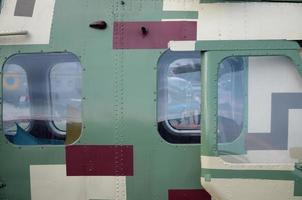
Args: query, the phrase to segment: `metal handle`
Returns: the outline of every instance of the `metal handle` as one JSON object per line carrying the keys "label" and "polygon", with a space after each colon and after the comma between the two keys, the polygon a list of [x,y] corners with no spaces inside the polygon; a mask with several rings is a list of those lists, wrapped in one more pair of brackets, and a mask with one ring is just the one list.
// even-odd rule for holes
{"label": "metal handle", "polygon": [[20,31],[10,32],[0,32],[0,37],[3,36],[20,36],[18,35],[23,36],[28,35],[28,31],[24,30]]}

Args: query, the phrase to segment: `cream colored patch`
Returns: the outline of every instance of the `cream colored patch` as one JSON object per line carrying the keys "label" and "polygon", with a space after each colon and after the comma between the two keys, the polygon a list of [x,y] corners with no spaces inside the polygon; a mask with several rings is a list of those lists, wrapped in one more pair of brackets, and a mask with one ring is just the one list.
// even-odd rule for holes
{"label": "cream colored patch", "polygon": [[264,39],[284,39],[295,40],[302,39],[302,26],[297,25],[298,21],[297,20],[302,18],[302,4],[296,3],[255,3],[251,2],[247,3],[223,3],[201,4],[200,5],[199,0],[164,0],[163,10],[170,11],[198,11],[199,14],[198,19],[198,40],[238,40],[253,39],[257,40]]}
{"label": "cream colored patch", "polygon": [[[249,159],[248,155],[235,155],[237,156],[227,155],[229,156],[215,157],[205,156],[201,156],[201,164],[202,168],[211,169],[217,169],[238,170],[267,170],[288,171],[293,171],[295,167],[293,162],[287,162],[279,163],[275,162],[271,163],[267,162],[259,163],[253,163],[249,161]],[[267,155],[267,152],[261,153],[263,152],[259,152],[259,154],[263,154]],[[274,154],[278,155],[278,152]]]}
{"label": "cream colored patch", "polygon": [[290,151],[290,156],[295,159],[296,159],[298,163],[301,163],[302,161],[302,147],[294,147],[296,148],[291,148]]}
{"label": "cream colored patch", "polygon": [[270,57],[253,57],[249,58],[248,87],[248,133],[270,133],[271,121],[271,99],[272,93],[302,93],[302,79],[296,68],[294,63],[286,57],[280,56],[279,57],[275,56]]}
{"label": "cream colored patch", "polygon": [[198,10],[200,6],[199,1],[201,0],[168,0],[164,0],[163,3],[163,10],[170,11],[198,11]]}
{"label": "cream colored patch", "polygon": [[210,182],[205,181],[205,179],[201,177],[201,183],[204,188],[212,195],[214,199],[225,200],[286,200],[302,200],[302,197],[294,197],[294,181],[272,180],[267,180],[245,179],[220,179],[212,178]]}
{"label": "cream colored patch", "polygon": [[[301,121],[302,117],[302,109],[290,109],[289,112],[289,135],[288,142],[289,148],[302,148],[302,133],[301,135],[302,125]],[[302,157],[302,152],[301,155]]]}
{"label": "cream colored patch", "polygon": [[170,41],[168,45],[171,50],[174,51],[194,51],[195,49],[195,45],[196,41]]}
{"label": "cream colored patch", "polygon": [[[250,150],[249,152],[248,150],[246,156],[249,162],[254,163],[269,163],[277,165],[281,163],[286,164],[292,164],[296,162],[298,160],[296,160],[290,156],[290,154],[289,150]],[[223,159],[225,158],[223,157],[222,157]]]}
{"label": "cream colored patch", "polygon": [[28,31],[29,34],[24,36],[20,35],[16,36],[0,36],[0,45],[11,45],[34,44],[48,44],[50,39],[50,35],[53,15],[55,0],[36,0],[33,15],[32,17],[26,17],[14,16],[15,9],[17,0],[5,0],[3,3],[3,7],[1,11],[0,18],[0,33],[6,33],[24,31]]}
{"label": "cream colored patch", "polygon": [[105,200],[126,200],[126,177],[95,176],[66,176],[66,165],[30,165],[31,194],[32,200],[92,200],[96,199]]}

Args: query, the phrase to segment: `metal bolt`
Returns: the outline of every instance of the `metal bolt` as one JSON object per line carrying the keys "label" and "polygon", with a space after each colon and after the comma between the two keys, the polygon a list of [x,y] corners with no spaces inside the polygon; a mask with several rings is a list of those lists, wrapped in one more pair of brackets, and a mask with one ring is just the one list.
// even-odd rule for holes
{"label": "metal bolt", "polygon": [[0,189],[7,187],[6,186],[6,184],[4,183],[0,183]]}

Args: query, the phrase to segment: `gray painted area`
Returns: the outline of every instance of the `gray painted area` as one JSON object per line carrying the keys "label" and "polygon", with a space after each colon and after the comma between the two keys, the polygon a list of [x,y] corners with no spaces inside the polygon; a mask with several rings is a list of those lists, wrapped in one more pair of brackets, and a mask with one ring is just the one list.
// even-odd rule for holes
{"label": "gray painted area", "polygon": [[15,9],[14,16],[33,17],[33,13],[34,9],[36,0],[17,0],[16,6]]}
{"label": "gray painted area", "polygon": [[289,113],[289,109],[302,109],[302,93],[272,93],[272,102],[271,125],[271,133],[247,133],[246,148],[249,150],[287,150],[288,148]]}

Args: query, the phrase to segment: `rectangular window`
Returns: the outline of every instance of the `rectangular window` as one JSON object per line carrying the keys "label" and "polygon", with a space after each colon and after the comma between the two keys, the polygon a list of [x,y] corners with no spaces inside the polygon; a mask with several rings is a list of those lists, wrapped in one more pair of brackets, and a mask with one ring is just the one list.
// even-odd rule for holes
{"label": "rectangular window", "polygon": [[200,139],[200,91],[201,93],[200,84],[200,52],[173,52],[168,49],[160,58],[158,62],[158,89],[157,93],[158,97],[158,126],[159,132],[164,139],[172,143],[199,143]]}
{"label": "rectangular window", "polygon": [[12,143],[18,145],[56,145],[71,144],[75,142],[80,136],[82,126],[81,121],[81,66],[79,60],[74,54],[68,53],[38,53],[36,54],[18,54],[11,57],[5,62],[3,69],[3,128],[6,138]]}

